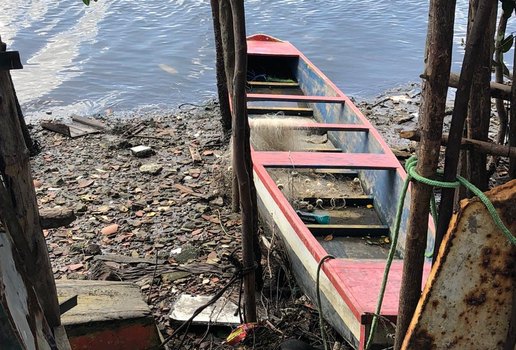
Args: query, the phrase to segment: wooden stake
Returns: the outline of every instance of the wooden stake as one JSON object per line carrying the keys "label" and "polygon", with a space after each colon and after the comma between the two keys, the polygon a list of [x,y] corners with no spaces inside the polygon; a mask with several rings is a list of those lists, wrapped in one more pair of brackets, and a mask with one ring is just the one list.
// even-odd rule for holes
{"label": "wooden stake", "polygon": [[[514,75],[513,77],[513,82],[511,94],[511,107],[510,111],[509,132],[509,146],[516,147],[516,83],[514,83]],[[511,179],[516,179],[516,159],[511,159],[509,166],[509,175]],[[516,64],[516,54],[514,60],[514,64]]]}
{"label": "wooden stake", "polygon": [[[496,63],[495,67],[495,83],[504,83],[503,64],[503,58],[502,43],[505,38],[505,35],[508,19],[511,14],[508,14],[502,9],[497,29],[496,38],[494,48],[494,62]],[[496,98],[495,102],[499,124],[497,135],[497,142],[502,145],[504,144],[505,138],[507,132],[508,118],[508,114],[503,98]],[[498,162],[497,157],[493,157],[490,161],[489,166],[489,171],[493,173],[496,169]],[[510,88],[508,85],[509,91],[509,98],[510,96]]]}
{"label": "wooden stake", "polygon": [[[219,0],[219,17],[221,33],[226,79],[229,95],[233,96],[233,86],[234,82],[233,79],[235,67],[235,44],[234,40],[233,17],[231,6],[229,0]],[[234,167],[238,166],[234,161],[235,157],[232,155],[232,211],[237,213],[240,209],[240,203],[239,196],[238,181]],[[230,101],[230,109],[233,111],[232,101]],[[235,122],[233,118],[232,122],[233,126]]]}
{"label": "wooden stake", "polygon": [[233,153],[235,169],[238,180],[242,220],[242,236],[244,275],[244,290],[245,322],[255,322],[257,318],[256,314],[255,285],[255,263],[253,243],[256,232],[255,218],[256,208],[256,202],[253,203],[253,171],[250,153],[249,136],[250,132],[248,123],[246,89],[247,73],[247,46],[245,26],[244,0],[230,0],[232,10],[235,46],[235,65],[232,100],[233,123]]}
{"label": "wooden stake", "polygon": [[[27,276],[34,288],[49,326],[53,328],[60,324],[60,316],[57,298],[57,294],[45,239],[42,232],[29,161],[28,153],[21,129],[20,121],[17,111],[9,71],[0,71],[0,132],[0,184],[3,188],[15,214],[14,218],[18,221],[18,225],[12,225],[12,218],[3,214],[1,219],[7,229],[15,229],[17,232],[10,232],[11,236],[22,235],[26,243],[21,244],[21,238],[14,238],[21,257],[25,265]],[[9,204],[4,204],[4,211]]]}
{"label": "wooden stake", "polygon": [[[445,160],[444,181],[455,181],[459,159],[460,145],[464,128],[464,123],[466,119],[473,75],[476,68],[479,64],[478,57],[482,49],[481,45],[484,31],[489,22],[492,13],[492,9],[496,2],[492,0],[479,0],[478,6],[471,32],[467,39],[465,53],[459,83],[456,94],[448,142],[448,146],[446,150]],[[453,212],[455,189],[443,189],[439,213],[439,220],[436,235],[434,251],[438,252],[443,237],[448,227],[449,221]]]}
{"label": "wooden stake", "polygon": [[[491,103],[490,88],[492,57],[492,51],[496,20],[497,6],[493,6],[488,24],[484,29],[480,43],[481,48],[477,59],[479,63],[476,67],[473,74],[467,117],[467,137],[473,139],[484,141],[488,140],[490,116],[491,116]],[[487,190],[488,186],[487,163],[487,158],[484,153],[465,151],[465,165],[464,169],[466,176],[470,182],[483,191]],[[472,0],[470,4],[469,27],[473,25],[473,19],[476,12],[479,0]],[[473,194],[467,190],[464,190],[465,195],[469,197]]]}
{"label": "wooden stake", "polygon": [[[455,8],[455,0],[430,0],[428,31],[425,60],[425,75],[428,80],[423,82],[422,91],[422,100],[420,108],[420,125],[422,132],[418,153],[419,159],[416,171],[424,177],[433,177],[437,168],[445,109],[450,70]],[[415,309],[421,293],[422,275],[427,237],[430,196],[433,188],[418,182],[413,182],[411,189],[411,206],[406,240],[401,289],[395,341],[395,349],[399,350]]]}
{"label": "wooden stake", "polygon": [[210,2],[211,6],[214,31],[214,35],[216,52],[216,73],[218,97],[221,114],[221,122],[224,130],[227,131],[231,129],[232,123],[229,101],[229,94],[224,63],[224,52],[222,42],[221,28],[219,10],[219,0],[211,0]]}

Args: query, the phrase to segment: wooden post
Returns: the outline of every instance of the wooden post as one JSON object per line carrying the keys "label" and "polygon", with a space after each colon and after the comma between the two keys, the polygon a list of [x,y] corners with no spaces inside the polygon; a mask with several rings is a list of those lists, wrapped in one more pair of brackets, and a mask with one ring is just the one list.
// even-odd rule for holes
{"label": "wooden post", "polygon": [[[505,37],[506,30],[508,19],[511,15],[502,10],[497,29],[494,51],[495,73],[495,83],[504,83],[503,65],[504,65],[503,53],[501,44]],[[505,108],[504,99],[500,98],[495,99],[497,113],[499,121],[499,126],[497,136],[497,142],[501,145],[503,145],[507,131],[508,118],[507,109]],[[493,157],[490,162],[489,167],[490,172],[494,173],[498,162],[498,157]]]}
{"label": "wooden post", "polygon": [[[473,139],[484,141],[488,141],[489,126],[491,111],[491,102],[490,89],[491,71],[493,47],[493,41],[496,23],[497,6],[493,6],[487,26],[482,34],[479,45],[481,46],[480,52],[477,58],[479,63],[475,68],[473,75],[467,117],[467,137]],[[486,154],[470,151],[466,151],[466,169],[467,179],[484,192],[488,187],[487,160]],[[471,28],[473,24],[473,19],[477,9],[479,0],[472,0],[470,4],[470,12],[469,16],[470,20],[469,27]]]}
{"label": "wooden post", "polygon": [[233,125],[233,154],[236,174],[238,179],[238,184],[242,214],[242,236],[244,275],[244,294],[245,316],[246,322],[256,322],[255,279],[255,263],[253,243],[256,232],[255,218],[256,208],[256,202],[253,202],[253,195],[252,191],[254,187],[252,162],[250,156],[249,133],[250,135],[247,111],[246,83],[247,79],[247,48],[245,24],[244,0],[230,0],[232,10],[235,46],[235,64],[232,99]]}
{"label": "wooden post", "polygon": [[[455,0],[431,0],[430,4],[425,63],[425,75],[427,80],[423,81],[420,114],[421,140],[418,151],[419,160],[416,171],[424,177],[434,177],[438,163],[450,71],[455,8]],[[401,290],[395,340],[395,349],[399,350],[415,309],[421,293],[422,275],[427,237],[430,196],[433,188],[418,182],[413,182],[411,189],[411,205],[408,228],[406,239]]]}
{"label": "wooden post", "polygon": [[[233,79],[235,67],[235,49],[233,23],[233,16],[231,6],[229,0],[219,0],[219,16],[224,62],[227,86],[229,95],[233,96]],[[239,166],[234,162],[235,157],[232,155],[232,208],[233,212],[238,212],[240,208],[238,182],[235,170],[235,166]],[[233,110],[232,102],[230,100],[230,108]],[[234,126],[235,121],[231,120]]]}
{"label": "wooden post", "polygon": [[220,19],[219,10],[219,0],[211,0],[210,2],[211,6],[214,31],[214,36],[216,52],[216,73],[218,97],[221,115],[221,122],[224,130],[227,131],[231,129],[232,123],[229,101],[229,96],[224,63],[224,52],[222,42]]}
{"label": "wooden post", "polygon": [[[516,84],[514,81],[515,74],[513,72],[513,83],[511,93],[511,106],[510,110],[509,133],[509,147],[516,147]],[[515,179],[516,177],[516,159],[511,159],[509,165],[509,174],[510,178]],[[516,64],[516,53],[514,56],[514,64]]]}
{"label": "wooden post", "polygon": [[[8,72],[10,82],[16,104],[16,108],[21,128],[25,142],[26,146],[32,156],[38,153],[38,150],[30,135],[19,103],[11,76],[10,72]],[[7,48],[6,44],[2,42],[0,36],[0,52],[6,52]]]}
{"label": "wooden post", "polygon": [[[60,317],[56,289],[44,236],[42,232],[29,161],[28,152],[23,136],[14,98],[9,71],[0,71],[0,132],[0,175],[2,181],[0,185],[6,193],[14,212],[19,229],[14,232],[10,232],[11,236],[21,235],[27,243],[27,247],[18,247],[21,258],[25,265],[28,279],[34,287],[46,319],[51,328],[58,326],[60,322]],[[13,225],[8,225],[11,218],[2,217],[2,222],[7,229],[11,229]]]}
{"label": "wooden post", "polygon": [[[479,0],[479,2],[474,22],[472,26],[470,34],[467,39],[465,53],[459,83],[456,94],[448,142],[445,157],[445,162],[444,181],[455,181],[459,157],[460,147],[464,125],[467,114],[469,100],[473,75],[479,64],[478,57],[482,49],[481,43],[485,29],[487,26],[491,17],[493,6],[498,3],[493,0]],[[447,229],[453,211],[454,203],[455,189],[443,189],[439,211],[439,218],[434,251],[438,252],[443,237]]]}

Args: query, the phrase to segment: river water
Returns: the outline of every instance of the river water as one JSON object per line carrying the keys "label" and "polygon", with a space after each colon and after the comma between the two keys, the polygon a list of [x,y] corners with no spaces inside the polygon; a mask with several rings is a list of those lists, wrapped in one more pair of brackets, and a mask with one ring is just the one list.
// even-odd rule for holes
{"label": "river water", "polygon": [[[36,118],[50,111],[56,116],[102,114],[108,109],[118,113],[151,109],[170,109],[183,102],[199,103],[215,96],[214,46],[209,0],[100,0],[86,8],[80,0],[0,0],[0,34],[10,49],[20,51],[25,69],[12,72],[18,96],[26,113]],[[423,50],[426,36],[427,2],[418,0],[368,0],[354,1],[332,0],[246,0],[247,34],[263,32],[292,42],[320,68],[348,95],[359,98],[371,97],[391,87],[417,80],[422,70]],[[463,54],[461,43],[464,37],[467,14],[467,0],[459,0],[456,23],[454,66],[457,68]]]}

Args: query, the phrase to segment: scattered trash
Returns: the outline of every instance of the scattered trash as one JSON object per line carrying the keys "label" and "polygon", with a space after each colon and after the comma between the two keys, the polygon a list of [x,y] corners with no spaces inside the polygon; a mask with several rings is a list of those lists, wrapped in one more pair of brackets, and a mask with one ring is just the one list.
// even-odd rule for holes
{"label": "scattered trash", "polygon": [[145,158],[155,154],[154,150],[150,147],[141,145],[139,146],[133,147],[130,149],[132,153],[135,157],[141,158]]}
{"label": "scattered trash", "polygon": [[231,333],[227,338],[226,342],[230,345],[235,345],[241,342],[246,339],[253,329],[257,327],[257,323],[247,323],[239,325],[235,330],[234,329]]}
{"label": "scattered trash", "polygon": [[299,211],[295,211],[304,223],[328,224],[330,223],[330,216],[326,214],[318,214],[309,212],[305,212],[297,210]]}
{"label": "scattered trash", "polygon": [[[236,304],[223,297],[218,300],[212,305],[209,306],[201,312],[198,316],[193,319],[193,324],[200,324],[221,325],[228,326],[240,324],[240,319],[238,315],[238,309]],[[173,321],[180,322],[186,322],[198,308],[204,305],[212,299],[212,296],[195,296],[187,294],[181,294],[176,302],[172,306],[169,318]]]}
{"label": "scattered trash", "polygon": [[66,123],[54,122],[46,121],[48,122],[41,122],[41,126],[46,129],[52,131],[65,135],[72,138],[76,138],[81,136],[103,132],[106,128],[105,124],[97,120],[91,118],[87,118],[76,116],[71,117],[72,122],[67,124]]}

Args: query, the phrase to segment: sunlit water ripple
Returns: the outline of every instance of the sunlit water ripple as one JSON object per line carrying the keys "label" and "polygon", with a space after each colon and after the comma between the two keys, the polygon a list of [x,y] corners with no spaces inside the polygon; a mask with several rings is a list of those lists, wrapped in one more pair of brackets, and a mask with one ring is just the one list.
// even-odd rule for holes
{"label": "sunlit water ripple", "polygon": [[[25,68],[20,71],[12,71],[18,95],[24,109],[30,116],[37,117],[49,111],[58,116],[66,116],[74,113],[84,115],[102,113],[108,108],[117,112],[155,108],[170,109],[182,102],[196,103],[215,96],[214,49],[210,6],[208,0],[152,0],[140,1],[100,0],[87,8],[80,0],[2,0],[0,15],[0,34],[10,49],[20,51]],[[416,0],[366,1],[318,0],[246,0],[248,34],[263,32],[292,42],[331,78],[348,95],[361,98],[371,97],[391,87],[417,80],[422,70],[423,51],[426,35],[427,3]],[[467,15],[467,0],[458,0],[455,63],[456,69],[462,57],[461,41],[464,37]]]}

